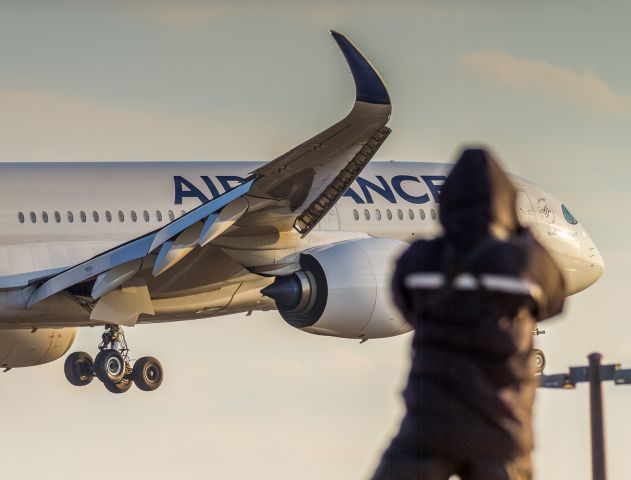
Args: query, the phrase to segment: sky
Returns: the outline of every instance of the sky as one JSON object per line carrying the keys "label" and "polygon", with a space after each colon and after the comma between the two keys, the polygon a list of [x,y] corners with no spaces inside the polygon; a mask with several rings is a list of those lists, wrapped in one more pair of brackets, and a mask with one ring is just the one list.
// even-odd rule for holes
{"label": "sky", "polygon": [[[332,28],[347,34],[381,72],[393,99],[392,132],[376,159],[453,161],[462,145],[481,144],[491,147],[510,172],[524,176],[563,201],[586,228],[605,258],[606,272],[598,284],[568,299],[565,313],[541,326],[548,332],[536,341],[546,351],[549,373],[585,363],[588,352],[603,351],[606,360],[631,367],[631,327],[627,314],[630,228],[625,208],[630,204],[631,63],[628,59],[630,4],[609,1],[606,8],[594,2],[404,1],[165,1],[0,2],[0,161],[271,160],[346,115],[354,98],[353,83],[343,58],[327,31]],[[314,336],[290,328],[275,312],[126,329],[133,356],[156,355],[165,366],[165,383],[151,395],[134,389],[124,395],[111,395],[97,382],[79,390],[65,382],[62,362],[0,374],[1,472],[15,479],[111,478],[112,472],[123,472],[128,478],[367,479],[404,412],[399,397],[407,372],[411,335],[365,343]],[[588,392],[583,385],[574,391],[539,391],[536,406],[536,478],[590,479]],[[605,386],[610,479],[628,479],[626,459],[631,443],[627,430],[631,389]],[[96,351],[100,329],[82,329],[72,350]]]}

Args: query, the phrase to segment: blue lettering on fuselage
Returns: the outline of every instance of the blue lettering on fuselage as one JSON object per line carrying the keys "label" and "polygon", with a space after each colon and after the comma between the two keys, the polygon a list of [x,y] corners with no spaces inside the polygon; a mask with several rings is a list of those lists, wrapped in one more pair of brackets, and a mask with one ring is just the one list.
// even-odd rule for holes
{"label": "blue lettering on fuselage", "polygon": [[397,203],[392,189],[382,176],[375,176],[380,183],[380,186],[361,177],[357,177],[356,182],[360,188],[365,198],[367,203],[372,204],[374,201],[371,192],[371,190],[378,195],[392,203]]}
{"label": "blue lettering on fuselage", "polygon": [[403,187],[403,182],[414,182],[421,183],[421,180],[417,177],[409,175],[399,175],[392,178],[392,185],[394,189],[400,197],[407,201],[411,203],[420,204],[427,203],[429,200],[429,195],[425,193],[419,196],[415,196],[407,193]]}
{"label": "blue lettering on fuselage", "polygon": [[[209,176],[200,176],[210,196],[209,197],[201,190],[190,181],[181,176],[174,176],[174,202],[177,206],[182,204],[183,199],[188,198],[197,198],[202,203],[208,202],[210,199],[215,198],[220,195],[219,189]],[[216,180],[221,186],[224,192],[233,188],[244,180],[244,177],[234,176],[215,176]]]}
{"label": "blue lettering on fuselage", "polygon": [[[417,204],[423,204],[430,201],[430,195],[434,202],[439,203],[441,188],[447,176],[437,175],[425,175],[421,176],[407,175],[397,175],[388,180],[377,174],[375,182],[360,176],[346,191],[342,196],[350,198],[357,204],[375,204],[375,197],[380,197],[391,203],[397,203],[397,196],[405,202]],[[182,176],[174,176],[174,204],[179,205],[187,198],[195,198],[204,203],[239,184],[244,178],[237,176],[216,176],[214,181],[210,176],[200,176],[202,182],[197,185]],[[424,184],[428,191],[420,194],[417,190]],[[205,186],[200,188],[201,183]]]}
{"label": "blue lettering on fuselage", "polygon": [[[407,202],[417,204],[422,204],[430,201],[430,195],[435,203],[439,203],[441,188],[447,176],[441,175],[426,175],[421,177],[410,175],[398,175],[391,178],[389,183],[381,176],[375,176],[380,184],[376,184],[362,177],[358,177],[356,181],[347,190],[342,196],[352,198],[356,204],[375,204],[373,196],[376,195],[392,203],[398,203],[394,193]],[[417,183],[426,186],[430,193],[415,194],[410,193],[410,187]],[[363,196],[357,192],[357,185]]]}

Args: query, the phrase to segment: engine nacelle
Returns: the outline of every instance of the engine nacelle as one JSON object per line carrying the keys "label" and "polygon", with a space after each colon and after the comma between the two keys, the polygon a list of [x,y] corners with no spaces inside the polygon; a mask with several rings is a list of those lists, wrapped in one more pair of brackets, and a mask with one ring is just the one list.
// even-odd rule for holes
{"label": "engine nacelle", "polygon": [[378,238],[367,238],[346,241],[317,247],[303,252],[300,258],[301,270],[289,276],[277,277],[274,283],[261,292],[274,299],[281,315],[290,325],[313,334],[359,339],[380,338],[398,335],[410,331],[412,327],[405,322],[391,300],[390,288],[391,276],[395,260],[407,246],[404,242]]}
{"label": "engine nacelle", "polygon": [[0,329],[0,367],[5,368],[26,367],[44,364],[56,360],[65,354],[73,343],[76,333],[76,328],[65,328],[59,329],[41,328],[36,330],[26,329]]}

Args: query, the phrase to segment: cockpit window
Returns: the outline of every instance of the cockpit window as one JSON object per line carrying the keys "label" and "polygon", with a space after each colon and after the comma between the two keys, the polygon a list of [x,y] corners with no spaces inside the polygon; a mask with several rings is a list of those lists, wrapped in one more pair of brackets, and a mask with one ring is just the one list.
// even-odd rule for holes
{"label": "cockpit window", "polygon": [[562,211],[565,218],[567,222],[573,225],[574,225],[578,224],[578,220],[572,215],[565,205],[562,205]]}

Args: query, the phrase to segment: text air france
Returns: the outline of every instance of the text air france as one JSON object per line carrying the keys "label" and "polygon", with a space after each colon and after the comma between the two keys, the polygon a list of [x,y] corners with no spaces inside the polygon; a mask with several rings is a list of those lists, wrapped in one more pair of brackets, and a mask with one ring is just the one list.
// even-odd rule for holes
{"label": "text air france", "polygon": [[[389,202],[395,204],[400,200],[414,204],[423,204],[432,201],[438,204],[442,185],[447,177],[440,175],[425,175],[421,176],[407,175],[397,175],[387,179],[383,176],[378,175],[370,180],[360,176],[355,181],[342,196],[351,198],[356,204],[374,204],[376,199],[384,199]],[[204,203],[241,183],[244,179],[238,176],[201,176],[193,180],[180,176],[174,176],[174,201],[175,205],[181,205],[185,199],[192,198]]]}

